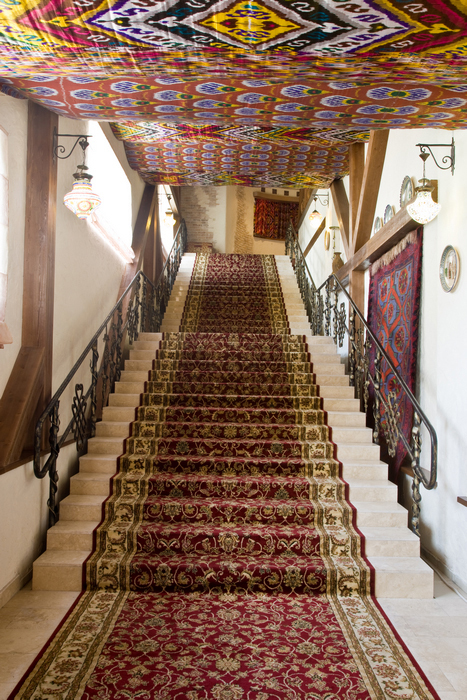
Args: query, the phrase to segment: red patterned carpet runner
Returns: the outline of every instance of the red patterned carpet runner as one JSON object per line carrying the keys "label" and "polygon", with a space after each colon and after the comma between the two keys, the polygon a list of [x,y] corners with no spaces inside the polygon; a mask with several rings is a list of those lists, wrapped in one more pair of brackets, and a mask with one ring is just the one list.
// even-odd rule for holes
{"label": "red patterned carpet runner", "polygon": [[86,565],[87,589],[13,697],[166,700],[362,700],[371,698],[436,699],[396,639],[370,596],[370,571],[361,554],[361,540],[353,525],[353,512],[348,503],[314,381],[306,345],[301,337],[288,335],[282,294],[273,256],[201,255],[197,257],[180,333],[167,333],[156,354],[141,403],[105,508],[104,520],[95,533],[95,548]]}

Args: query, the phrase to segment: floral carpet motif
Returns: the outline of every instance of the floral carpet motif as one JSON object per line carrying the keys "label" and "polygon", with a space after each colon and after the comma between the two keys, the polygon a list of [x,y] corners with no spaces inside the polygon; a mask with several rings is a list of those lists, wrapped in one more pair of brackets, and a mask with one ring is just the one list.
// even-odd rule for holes
{"label": "floral carpet motif", "polygon": [[354,525],[354,511],[346,499],[346,486],[340,477],[304,338],[290,334],[273,256],[201,255],[197,257],[180,333],[166,333],[155,355],[142,398],[104,508],[104,519],[95,532],[95,548],[86,565],[86,590],[12,698],[83,698],[87,699],[134,698],[165,700],[366,700],[372,698],[430,700],[436,698],[393,634],[371,597],[371,571],[362,554],[363,542]]}

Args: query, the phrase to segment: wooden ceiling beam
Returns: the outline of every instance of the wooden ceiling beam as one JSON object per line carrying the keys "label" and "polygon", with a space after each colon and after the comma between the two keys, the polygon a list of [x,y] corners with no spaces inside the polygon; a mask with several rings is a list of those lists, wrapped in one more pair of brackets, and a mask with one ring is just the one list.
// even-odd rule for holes
{"label": "wooden ceiling beam", "polygon": [[326,225],[326,220],[324,217],[323,219],[316,231],[313,235],[310,241],[306,247],[304,252],[303,254],[305,259],[308,254],[324,230]]}
{"label": "wooden ceiling beam", "polygon": [[349,148],[349,230],[349,239],[352,243],[352,251],[354,244],[354,234],[359,205],[365,167],[365,143],[352,143]]}
{"label": "wooden ceiling beam", "polygon": [[370,238],[373,224],[381,179],[389,135],[389,130],[371,131],[367,155],[365,162],[357,213],[355,221],[355,225],[352,231],[352,253],[356,253]]}
{"label": "wooden ceiling beam", "polygon": [[347,260],[350,256],[349,241],[349,202],[345,188],[342,180],[334,180],[331,184],[330,188],[334,206],[339,224],[344,251]]}

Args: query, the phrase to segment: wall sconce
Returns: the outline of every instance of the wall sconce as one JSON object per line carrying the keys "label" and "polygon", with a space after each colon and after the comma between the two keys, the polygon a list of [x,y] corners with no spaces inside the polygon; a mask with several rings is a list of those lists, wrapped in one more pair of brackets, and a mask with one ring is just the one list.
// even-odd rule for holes
{"label": "wall sconce", "polygon": [[[438,214],[441,208],[439,204],[434,202],[431,195],[433,189],[430,185],[430,180],[426,179],[425,174],[425,164],[430,155],[439,169],[446,170],[450,169],[452,174],[454,173],[455,161],[455,147],[454,138],[452,138],[451,144],[416,144],[420,149],[420,157],[423,162],[423,175],[419,185],[416,189],[416,197],[415,201],[407,206],[407,210],[412,219],[418,223],[425,224],[433,220]],[[445,155],[442,159],[444,166],[439,164],[432,150],[433,147],[442,147],[451,149],[450,155]]]}
{"label": "wall sconce", "polygon": [[[168,226],[172,226],[173,227],[175,223],[175,218],[172,210],[171,208],[169,209],[164,212],[163,223]],[[171,206],[170,203],[172,196],[169,194],[166,195],[168,201],[169,207]]]}
{"label": "wall sconce", "polygon": [[323,218],[321,214],[317,211],[316,206],[316,202],[319,201],[322,206],[328,206],[329,202],[329,195],[316,193],[314,197],[314,204],[315,208],[311,214],[310,213],[309,220],[314,224],[319,224]]}
{"label": "wall sconce", "polygon": [[[77,171],[73,175],[74,179],[72,190],[64,196],[64,204],[80,219],[87,219],[92,213],[101,203],[101,198],[92,190],[91,181],[93,176],[88,172],[88,168],[85,164],[85,160],[86,150],[89,145],[89,135],[82,135],[58,134],[54,128],[53,141],[53,158],[65,159],[69,158],[78,144],[81,148],[83,153],[83,163],[77,166]],[[75,142],[67,155],[61,155],[66,153],[66,148],[62,145],[58,143],[58,139],[63,137],[68,138],[75,138]]]}

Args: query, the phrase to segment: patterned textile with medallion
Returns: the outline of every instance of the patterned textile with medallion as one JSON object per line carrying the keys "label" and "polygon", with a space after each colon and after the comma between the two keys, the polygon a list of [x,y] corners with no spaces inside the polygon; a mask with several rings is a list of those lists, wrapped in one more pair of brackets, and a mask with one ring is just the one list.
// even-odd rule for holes
{"label": "patterned textile with medallion", "polygon": [[[368,310],[368,320],[370,327],[387,351],[393,363],[412,392],[415,392],[421,283],[423,227],[411,233],[394,249],[373,265],[371,271]],[[413,419],[413,408],[410,402],[405,396],[393,373],[383,359],[381,385],[383,394],[393,407],[400,427],[409,444]],[[394,457],[386,456],[390,469],[390,478],[397,483],[398,471],[407,452],[399,440]],[[384,414],[382,414],[381,442],[385,446]],[[374,350],[371,355],[370,368],[374,368]]]}
{"label": "patterned textile with medallion", "polygon": [[164,334],[148,370],[148,379],[104,511],[103,519],[95,534],[95,548],[86,565],[86,590],[11,698],[61,699],[154,698],[165,700],[316,700],[320,698],[354,700],[387,699],[433,700],[437,698],[391,630],[371,596],[371,571],[362,554],[363,541],[354,525],[354,512],[346,499],[346,485],[341,479],[303,336],[290,336],[274,256],[198,254],[180,332]]}
{"label": "patterned textile with medallion", "polygon": [[254,224],[254,236],[274,240],[285,240],[288,226],[291,220],[296,227],[298,216],[298,202],[294,202],[274,201],[259,197],[255,197]]}

